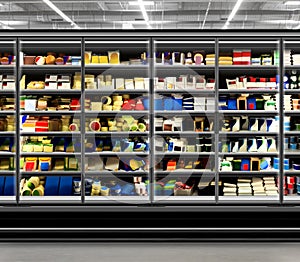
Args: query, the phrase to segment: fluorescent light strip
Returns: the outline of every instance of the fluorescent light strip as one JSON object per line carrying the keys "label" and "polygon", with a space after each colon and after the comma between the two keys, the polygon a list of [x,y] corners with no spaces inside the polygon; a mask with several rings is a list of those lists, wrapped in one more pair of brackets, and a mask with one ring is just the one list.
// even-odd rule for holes
{"label": "fluorescent light strip", "polygon": [[1,25],[3,29],[14,29],[14,28],[9,26],[5,23],[0,21],[0,25]]}
{"label": "fluorescent light strip", "polygon": [[70,23],[71,23],[72,26],[76,29],[80,29],[80,27],[69,17],[64,13],[55,5],[49,0],[44,0],[42,1],[46,4],[54,11],[66,21]]}
{"label": "fluorescent light strip", "polygon": [[283,4],[288,5],[300,5],[300,1],[287,1]]}
{"label": "fluorescent light strip", "polygon": [[[139,5],[138,1],[130,1],[127,3],[131,6],[134,6]],[[147,6],[145,5],[151,6],[149,5],[153,6],[154,4],[154,2],[152,1],[147,1],[143,2],[144,5]]]}
{"label": "fluorescent light strip", "polygon": [[152,29],[151,25],[149,23],[149,18],[146,10],[145,7],[143,0],[138,0],[138,3],[142,13],[145,21],[147,25],[148,30],[149,29]]}
{"label": "fluorescent light strip", "polygon": [[238,10],[240,6],[243,1],[244,0],[238,0],[235,5],[225,24],[222,29],[227,29],[227,28],[231,21],[234,17]]}

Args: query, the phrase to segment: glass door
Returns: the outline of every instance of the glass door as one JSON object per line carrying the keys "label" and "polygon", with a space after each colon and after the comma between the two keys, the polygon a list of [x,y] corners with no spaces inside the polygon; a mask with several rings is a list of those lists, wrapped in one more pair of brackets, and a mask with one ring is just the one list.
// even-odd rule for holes
{"label": "glass door", "polygon": [[19,185],[20,203],[81,203],[81,183],[82,179],[81,170],[81,135],[82,125],[81,121],[82,113],[81,82],[77,80],[81,77],[81,39],[61,39],[57,40],[44,38],[28,39],[20,39],[20,68],[19,76],[20,98],[20,170]]}
{"label": "glass door", "polygon": [[219,160],[218,195],[219,203],[233,203],[250,202],[263,203],[272,202],[279,203],[279,114],[280,110],[279,87],[279,39],[236,39],[220,39],[219,43],[218,66],[219,73],[218,90],[218,113],[219,123],[218,154]]}
{"label": "glass door", "polygon": [[215,125],[215,43],[214,39],[170,39],[155,39],[153,43],[154,49],[154,122],[154,148],[155,162],[154,170],[155,174],[154,181],[154,201],[158,203],[192,203],[200,202],[215,203]]}
{"label": "glass door", "polygon": [[16,128],[15,130],[16,122],[16,86],[17,88],[16,79],[16,40],[12,39],[1,39],[0,44],[0,121],[0,202],[4,204],[7,203],[16,203],[16,191],[15,193],[17,179],[16,174]]}
{"label": "glass door", "polygon": [[85,190],[85,203],[113,203],[117,204],[150,203],[150,179],[149,174],[150,152],[149,148],[150,112],[150,101],[149,92],[150,88],[149,57],[149,39],[117,39],[85,39],[85,71],[84,86],[85,102],[84,106],[85,124],[85,168],[84,172]]}
{"label": "glass door", "polygon": [[299,137],[300,133],[300,97],[299,93],[300,85],[300,50],[299,46],[300,42],[296,39],[286,39],[284,42],[284,68],[283,70],[284,74],[283,78],[284,98],[283,102],[284,110],[284,157],[283,161],[284,177],[284,181],[283,185],[284,191],[284,198],[283,196],[284,203],[295,202],[299,202],[300,188],[300,141]]}

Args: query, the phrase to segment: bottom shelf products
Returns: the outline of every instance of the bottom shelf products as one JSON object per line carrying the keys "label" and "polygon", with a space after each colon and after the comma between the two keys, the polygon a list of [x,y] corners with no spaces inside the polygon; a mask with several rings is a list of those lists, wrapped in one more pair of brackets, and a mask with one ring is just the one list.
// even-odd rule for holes
{"label": "bottom shelf products", "polygon": [[277,196],[279,195],[277,182],[275,177],[265,177],[261,178],[257,177],[249,178],[241,177],[239,178],[231,178],[223,179],[220,184],[220,189],[219,191],[221,196]]}
{"label": "bottom shelf products", "polygon": [[[108,180],[107,178],[100,179],[99,177],[89,177],[85,179],[85,195],[88,196],[147,196],[149,191],[149,180],[145,180],[141,177],[135,177],[131,178],[126,181],[118,179],[117,178]],[[78,183],[82,183],[79,180]]]}
{"label": "bottom shelf products", "polygon": [[0,196],[14,196],[15,194],[15,177],[13,176],[0,176]]}
{"label": "bottom shelf products", "polygon": [[76,192],[77,188],[75,187],[76,183],[75,184],[76,179],[71,176],[34,176],[27,178],[22,178],[20,182],[20,195],[23,196],[70,196],[79,194],[80,196],[80,191]]}

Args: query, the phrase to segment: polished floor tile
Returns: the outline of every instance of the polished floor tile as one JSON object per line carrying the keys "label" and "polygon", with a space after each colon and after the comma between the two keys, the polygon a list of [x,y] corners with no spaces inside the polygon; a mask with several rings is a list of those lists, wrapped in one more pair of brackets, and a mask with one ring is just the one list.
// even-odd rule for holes
{"label": "polished floor tile", "polygon": [[179,261],[182,262],[245,262],[281,262],[298,261],[300,254],[300,243],[218,243],[31,243],[0,243],[0,261],[7,262],[33,262],[37,261],[42,262],[58,261],[69,262],[87,261],[112,262],[126,262],[141,261],[146,262],[150,261],[175,262]]}

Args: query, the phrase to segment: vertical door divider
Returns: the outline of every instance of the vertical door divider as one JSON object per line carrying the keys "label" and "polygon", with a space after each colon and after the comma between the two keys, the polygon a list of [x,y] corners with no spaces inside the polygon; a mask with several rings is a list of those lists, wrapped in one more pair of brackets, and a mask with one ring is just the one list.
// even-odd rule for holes
{"label": "vertical door divider", "polygon": [[80,123],[81,139],[81,199],[82,205],[85,201],[85,38],[81,38],[81,97],[80,101],[81,105]]}
{"label": "vertical door divider", "polygon": [[148,65],[149,83],[149,87],[148,94],[150,103],[149,104],[149,142],[150,145],[149,150],[149,172],[148,176],[150,187],[150,203],[152,206],[154,202],[155,186],[155,149],[154,144],[155,140],[154,135],[155,130],[154,129],[154,117],[155,113],[154,104],[154,70],[155,72],[154,65],[154,57],[153,50],[154,52],[153,44],[153,40],[152,36],[149,40],[149,61]]}
{"label": "vertical door divider", "polygon": [[15,108],[16,106],[15,119],[16,123],[15,128],[15,140],[14,142],[16,146],[15,159],[15,178],[16,184],[15,186],[16,202],[18,206],[20,202],[20,182],[21,178],[20,169],[20,144],[21,140],[20,135],[20,79],[21,75],[20,64],[20,41],[18,37],[16,40],[16,45],[15,50],[16,58],[15,73],[16,79],[15,84],[16,82],[15,101]]}
{"label": "vertical door divider", "polygon": [[219,131],[219,121],[220,119],[218,107],[219,95],[219,66],[218,62],[219,54],[219,40],[217,37],[215,40],[215,105],[214,124],[214,128],[215,148],[215,157],[214,162],[215,160],[214,166],[215,164],[215,203],[218,204],[219,200],[219,185],[218,187],[219,181]]}
{"label": "vertical door divider", "polygon": [[283,84],[284,68],[283,57],[284,53],[283,40],[284,39],[280,38],[280,50],[279,57],[280,61],[279,62],[279,71],[280,69],[279,76],[279,126],[279,137],[278,135],[279,142],[278,140],[279,148],[279,175],[278,179],[279,185],[279,190],[280,204],[282,205],[283,201],[284,189],[283,185],[284,181],[284,138],[285,140],[284,131],[284,109],[283,111],[284,105],[284,93]]}

